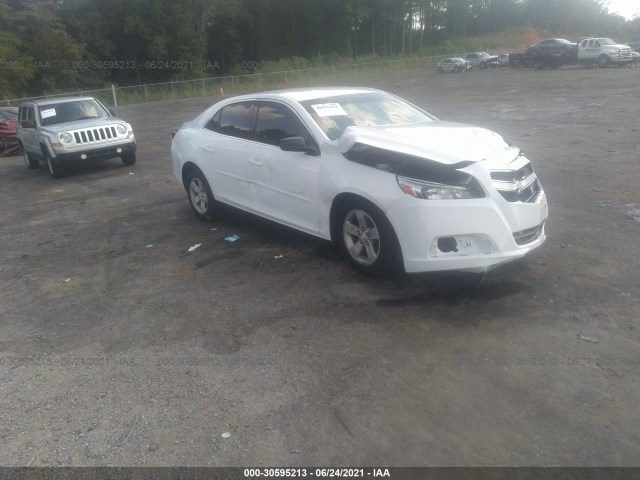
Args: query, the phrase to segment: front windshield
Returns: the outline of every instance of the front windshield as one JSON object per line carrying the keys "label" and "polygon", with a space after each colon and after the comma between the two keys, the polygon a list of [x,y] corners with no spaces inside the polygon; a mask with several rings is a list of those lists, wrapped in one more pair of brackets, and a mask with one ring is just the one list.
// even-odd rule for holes
{"label": "front windshield", "polygon": [[616,45],[616,42],[609,38],[602,38],[598,39],[598,41],[600,44],[601,45]]}
{"label": "front windshield", "polygon": [[110,115],[99,103],[92,99],[79,100],[68,102],[62,102],[55,104],[49,104],[39,107],[39,111],[41,119],[41,124],[45,126],[87,119],[100,118],[104,118]]}
{"label": "front windshield", "polygon": [[339,138],[348,126],[371,126],[394,125],[430,122],[435,119],[423,111],[394,96],[381,92],[374,92],[322,98],[318,98],[301,102],[303,106],[326,135],[332,140]]}

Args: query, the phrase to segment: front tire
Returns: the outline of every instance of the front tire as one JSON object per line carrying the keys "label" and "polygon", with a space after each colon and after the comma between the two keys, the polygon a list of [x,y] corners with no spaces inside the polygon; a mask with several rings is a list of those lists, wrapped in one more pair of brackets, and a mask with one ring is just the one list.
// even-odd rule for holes
{"label": "front tire", "polygon": [[213,218],[215,209],[215,200],[211,189],[203,173],[199,170],[192,170],[187,176],[187,180],[186,184],[189,201],[193,211],[202,220],[208,221]]}
{"label": "front tire", "polygon": [[21,147],[23,150],[23,156],[26,166],[30,169],[38,169],[40,165],[39,164],[36,160],[32,159],[26,149],[22,146]]}
{"label": "front tire", "polygon": [[361,272],[370,275],[383,275],[391,272],[395,268],[399,250],[398,243],[392,226],[384,214],[371,203],[364,200],[353,200],[344,205],[338,213],[339,228],[337,234],[340,248],[354,267]]}
{"label": "front tire", "polygon": [[608,67],[610,62],[610,58],[606,55],[601,55],[598,59],[598,65],[600,68],[604,68]]}
{"label": "front tire", "polygon": [[52,159],[46,152],[44,155],[47,166],[52,178],[56,179],[61,177],[62,175],[62,167],[56,163],[54,159]]}
{"label": "front tire", "polygon": [[129,152],[124,154],[120,157],[124,165],[130,166],[135,164],[136,162],[136,156],[135,152]]}

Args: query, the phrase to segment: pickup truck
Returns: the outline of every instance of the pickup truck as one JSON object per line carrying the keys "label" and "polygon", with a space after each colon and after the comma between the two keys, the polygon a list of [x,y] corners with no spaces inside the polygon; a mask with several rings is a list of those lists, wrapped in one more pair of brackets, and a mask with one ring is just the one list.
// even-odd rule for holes
{"label": "pickup truck", "polygon": [[24,159],[28,168],[36,169],[42,164],[46,165],[52,177],[57,178],[61,175],[65,166],[89,161],[119,157],[125,165],[133,165],[136,161],[136,142],[131,125],[115,116],[97,100],[91,96],[30,101],[26,102],[19,106],[17,129],[17,136],[23,151]]}
{"label": "pickup truck", "polygon": [[578,45],[578,61],[581,66],[586,66],[596,64],[601,67],[606,67],[610,65],[624,65],[632,62],[633,58],[630,46],[618,44],[610,38],[602,37],[600,38],[586,38],[581,40]]}

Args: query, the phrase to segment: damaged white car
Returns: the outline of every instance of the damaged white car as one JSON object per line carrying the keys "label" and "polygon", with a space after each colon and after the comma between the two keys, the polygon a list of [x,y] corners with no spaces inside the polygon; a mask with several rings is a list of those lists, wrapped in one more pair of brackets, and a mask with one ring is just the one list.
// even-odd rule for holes
{"label": "damaged white car", "polygon": [[202,219],[209,219],[218,201],[334,242],[358,270],[371,274],[383,274],[401,265],[407,273],[456,269],[480,272],[525,255],[545,242],[545,222],[548,212],[545,194],[529,160],[517,149],[491,130],[441,121],[421,109],[387,92],[363,88],[308,88],[238,96],[220,101],[173,133],[171,153],[174,174],[185,189],[193,211]]}

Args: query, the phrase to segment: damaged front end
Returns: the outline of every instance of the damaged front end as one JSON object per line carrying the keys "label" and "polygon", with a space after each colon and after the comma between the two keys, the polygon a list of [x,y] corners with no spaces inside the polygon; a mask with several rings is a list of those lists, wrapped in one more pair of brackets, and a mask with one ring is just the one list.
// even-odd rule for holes
{"label": "damaged front end", "polygon": [[459,170],[475,163],[471,161],[464,161],[453,164],[445,164],[408,154],[384,149],[361,143],[355,143],[348,151],[343,154],[348,160],[396,175],[398,184],[403,192],[414,197],[428,200],[447,199],[483,198],[485,193],[477,179],[470,175]]}
{"label": "damaged front end", "polygon": [[[341,139],[342,154],[348,161],[393,174],[402,193],[385,213],[396,231],[402,250],[406,272],[418,272],[455,269],[481,272],[520,257],[541,245],[545,239],[544,227],[547,216],[546,198],[531,164],[519,149],[508,144],[498,135],[486,130],[469,128],[446,124],[447,128],[417,128],[421,133],[401,142],[403,136],[410,132],[391,128],[355,128]],[[458,143],[451,141],[456,136]],[[454,147],[446,148],[449,143]]]}

